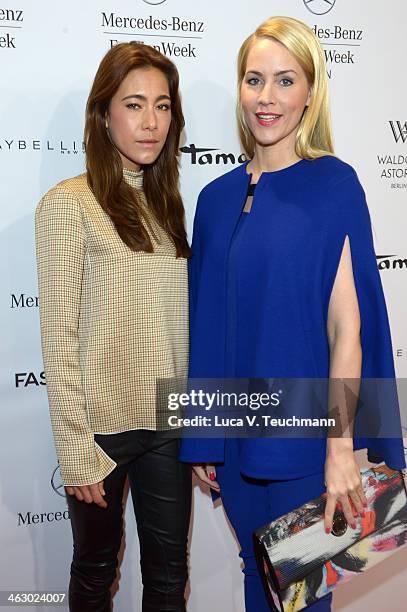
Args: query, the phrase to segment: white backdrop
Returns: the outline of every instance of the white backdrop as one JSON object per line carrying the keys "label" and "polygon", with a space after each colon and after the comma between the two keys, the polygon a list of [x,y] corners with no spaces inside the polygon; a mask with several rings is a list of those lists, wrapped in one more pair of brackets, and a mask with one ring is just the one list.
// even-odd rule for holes
{"label": "white backdrop", "polygon": [[[230,1],[153,0],[55,1],[10,0],[0,7],[0,63],[2,94],[0,98],[0,233],[0,305],[1,323],[0,366],[2,443],[0,447],[0,590],[66,590],[72,546],[70,528],[51,435],[40,347],[33,227],[34,208],[43,193],[59,180],[84,171],[82,140],[84,107],[91,81],[102,56],[114,42],[136,40],[155,45],[174,59],[180,71],[186,125],[182,163],[182,188],[190,230],[197,196],[204,183],[233,167],[240,153],[235,127],[235,58],[242,40],[269,15],[286,14],[300,18],[315,27],[327,54],[336,148],[338,155],[355,166],[367,193],[375,234],[376,250],[389,309],[398,377],[407,376],[407,344],[406,309],[407,247],[405,242],[407,177],[407,129],[405,72],[407,7],[405,0],[329,0],[270,0]],[[196,486],[190,563],[191,569],[189,608],[190,612],[240,612],[244,610],[238,548],[220,506],[214,509],[207,492]],[[386,608],[399,612],[406,609],[407,551],[401,551],[390,560],[336,593],[334,609],[350,612],[366,609],[377,612]],[[130,502],[126,514],[126,543],[114,608],[119,611],[141,611],[138,544]],[[219,153],[233,154],[226,165]]]}

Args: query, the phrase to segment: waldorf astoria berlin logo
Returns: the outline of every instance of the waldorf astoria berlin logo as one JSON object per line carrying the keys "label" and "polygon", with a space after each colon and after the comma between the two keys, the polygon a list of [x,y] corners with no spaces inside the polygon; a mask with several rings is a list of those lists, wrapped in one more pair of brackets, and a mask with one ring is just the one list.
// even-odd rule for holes
{"label": "waldorf astoria berlin logo", "polygon": [[407,193],[407,155],[404,147],[407,147],[407,121],[393,120],[387,121],[387,128],[388,138],[393,145],[391,149],[377,154],[378,167],[381,179],[387,181],[389,186],[393,189],[403,189]]}
{"label": "waldorf astoria berlin logo", "polygon": [[303,0],[306,7],[310,12],[316,15],[322,15],[326,14],[332,10],[335,4],[336,0]]}
{"label": "waldorf astoria berlin logo", "polygon": [[394,138],[397,144],[400,140],[403,143],[405,143],[407,139],[407,121],[403,123],[400,121],[389,121]]}

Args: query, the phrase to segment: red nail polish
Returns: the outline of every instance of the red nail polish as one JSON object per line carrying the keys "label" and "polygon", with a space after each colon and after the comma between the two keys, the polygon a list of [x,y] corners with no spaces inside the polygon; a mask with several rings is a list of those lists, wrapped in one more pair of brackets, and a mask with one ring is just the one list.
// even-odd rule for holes
{"label": "red nail polish", "polygon": [[352,529],[356,529],[356,523],[355,522],[351,524]]}
{"label": "red nail polish", "polygon": [[360,511],[360,515],[363,519],[365,517],[365,513],[363,510],[361,513]]}
{"label": "red nail polish", "polygon": [[213,481],[215,480],[215,473],[213,472],[211,472],[209,476],[210,480]]}
{"label": "red nail polish", "polygon": [[328,535],[331,531],[331,529],[327,527],[328,528],[325,528],[326,535],[327,533]]}

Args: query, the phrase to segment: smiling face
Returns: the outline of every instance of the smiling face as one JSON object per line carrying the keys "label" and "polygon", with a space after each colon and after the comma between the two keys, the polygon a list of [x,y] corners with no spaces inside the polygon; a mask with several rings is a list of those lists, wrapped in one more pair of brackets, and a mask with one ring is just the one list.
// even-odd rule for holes
{"label": "smiling face", "polygon": [[171,102],[168,83],[164,74],[156,68],[138,68],[130,71],[122,82],[111,100],[106,117],[106,124],[111,140],[119,153],[124,167],[135,170],[139,170],[141,166],[151,164],[158,158],[165,143],[171,122]]}
{"label": "smiling face", "polygon": [[305,108],[310,103],[310,87],[302,67],[284,45],[272,39],[262,38],[255,42],[248,54],[245,74],[241,85],[240,96],[243,113],[246,123],[256,142],[256,151],[271,149],[284,151],[286,155],[295,155],[295,143],[297,130]]}

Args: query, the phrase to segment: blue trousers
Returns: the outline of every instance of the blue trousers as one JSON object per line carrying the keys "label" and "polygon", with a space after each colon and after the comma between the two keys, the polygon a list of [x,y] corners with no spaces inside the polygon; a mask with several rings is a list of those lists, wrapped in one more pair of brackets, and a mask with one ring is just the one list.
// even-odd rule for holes
{"label": "blue trousers", "polygon": [[[294,480],[278,481],[265,481],[246,477],[240,472],[237,439],[226,439],[225,448],[225,462],[216,467],[217,479],[221,489],[221,496],[225,511],[239,541],[241,548],[240,556],[244,562],[244,583],[246,612],[270,612],[270,608],[257,567],[253,549],[252,538],[253,531],[264,524],[292,510],[313,498],[317,497],[325,490],[324,479],[324,474],[320,473]],[[312,612],[329,612],[331,608],[332,593],[306,608]]]}

